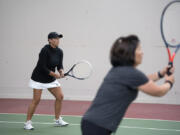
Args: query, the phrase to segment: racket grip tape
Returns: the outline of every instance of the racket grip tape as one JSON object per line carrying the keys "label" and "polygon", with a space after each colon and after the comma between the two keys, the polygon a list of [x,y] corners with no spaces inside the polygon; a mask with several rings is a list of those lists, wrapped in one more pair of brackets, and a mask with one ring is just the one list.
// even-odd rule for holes
{"label": "racket grip tape", "polygon": [[170,70],[173,66],[173,62],[169,62],[168,65],[171,67],[168,67],[167,72],[167,74],[168,76],[172,74],[170,71]]}

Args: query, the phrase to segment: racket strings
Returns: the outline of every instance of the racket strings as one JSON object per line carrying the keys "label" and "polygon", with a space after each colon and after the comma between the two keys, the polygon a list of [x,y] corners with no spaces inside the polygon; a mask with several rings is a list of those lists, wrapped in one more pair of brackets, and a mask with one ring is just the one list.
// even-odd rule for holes
{"label": "racket strings", "polygon": [[91,74],[92,70],[91,66],[87,63],[82,63],[84,62],[80,63],[79,63],[73,68],[72,73],[75,77],[80,78],[88,78]]}
{"label": "racket strings", "polygon": [[180,0],[179,2],[175,2],[170,5],[169,6],[166,10],[165,15],[164,13],[163,24],[164,35],[167,42],[169,46],[173,47],[177,47],[175,46],[180,45],[180,24],[179,26],[180,22]]}

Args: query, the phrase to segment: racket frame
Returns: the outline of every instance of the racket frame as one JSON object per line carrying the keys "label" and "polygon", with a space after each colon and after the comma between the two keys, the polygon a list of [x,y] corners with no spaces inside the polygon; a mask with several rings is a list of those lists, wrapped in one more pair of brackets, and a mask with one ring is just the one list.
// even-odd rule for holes
{"label": "racket frame", "polygon": [[[168,53],[169,61],[168,66],[169,64],[172,68],[173,64],[173,61],[175,57],[175,56],[178,51],[180,47],[180,43],[179,43],[175,45],[173,45],[167,42],[167,41],[164,34],[163,27],[164,16],[167,10],[171,5],[175,3],[180,2],[180,0],[177,0],[173,1],[167,4],[163,10],[163,11],[161,15],[160,26],[161,35],[166,47]],[[169,47],[174,48],[176,48],[174,52],[173,52],[171,56],[171,52],[169,48]]]}
{"label": "racket frame", "polygon": [[[71,67],[68,72],[65,73],[64,76],[69,76],[75,78],[75,79],[84,80],[90,77],[92,73],[92,69],[93,69],[91,64],[86,60],[82,60],[78,62]],[[87,77],[79,78],[81,77],[76,77],[73,73],[73,69],[74,69],[76,65],[80,64],[81,63],[87,63],[89,65],[91,73],[90,71],[90,73]]]}

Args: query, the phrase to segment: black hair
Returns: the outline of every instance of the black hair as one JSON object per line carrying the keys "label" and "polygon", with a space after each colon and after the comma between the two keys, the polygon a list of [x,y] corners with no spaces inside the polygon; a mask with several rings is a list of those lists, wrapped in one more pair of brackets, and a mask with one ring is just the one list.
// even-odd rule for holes
{"label": "black hair", "polygon": [[116,40],[112,46],[110,54],[110,59],[112,66],[116,67],[117,66],[134,66],[135,64],[135,54],[136,48],[137,48],[140,41],[138,37],[135,35],[131,35],[124,37],[120,37]]}

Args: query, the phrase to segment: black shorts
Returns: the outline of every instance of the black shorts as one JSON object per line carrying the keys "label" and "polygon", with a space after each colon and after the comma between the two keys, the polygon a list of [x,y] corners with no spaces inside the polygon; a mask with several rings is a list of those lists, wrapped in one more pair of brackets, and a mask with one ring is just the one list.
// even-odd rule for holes
{"label": "black shorts", "polygon": [[111,135],[112,132],[109,130],[102,127],[96,125],[86,120],[84,120],[82,119],[81,123],[81,127],[82,135]]}

